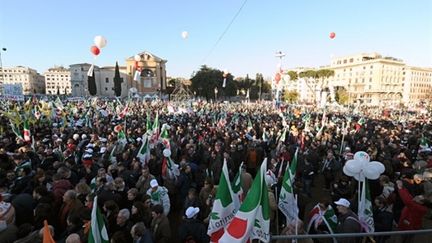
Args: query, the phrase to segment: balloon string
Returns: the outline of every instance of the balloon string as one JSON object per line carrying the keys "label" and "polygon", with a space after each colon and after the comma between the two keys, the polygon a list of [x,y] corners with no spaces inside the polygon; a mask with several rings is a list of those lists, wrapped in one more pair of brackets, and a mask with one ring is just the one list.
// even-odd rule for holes
{"label": "balloon string", "polygon": [[245,0],[239,9],[230,22],[218,39],[215,44],[214,44],[212,48],[202,61],[203,64],[207,59],[210,56],[217,46],[229,29],[237,17],[240,13],[243,8],[248,0]]}

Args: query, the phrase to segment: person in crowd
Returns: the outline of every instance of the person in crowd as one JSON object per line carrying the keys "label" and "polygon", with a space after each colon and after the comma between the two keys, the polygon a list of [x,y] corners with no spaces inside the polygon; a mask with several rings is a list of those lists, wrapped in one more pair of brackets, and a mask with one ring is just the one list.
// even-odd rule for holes
{"label": "person in crowd", "polygon": [[[360,233],[362,230],[362,228],[357,215],[350,209],[350,204],[351,204],[348,200],[344,198],[340,198],[338,201],[334,202],[337,206],[336,207],[339,214],[338,221],[337,229],[337,233]],[[346,238],[340,238],[339,237],[338,242],[346,243],[351,242],[360,242],[360,238],[352,237],[348,237]]]}
{"label": "person in crowd", "polygon": [[209,242],[209,237],[207,234],[207,229],[203,223],[199,220],[197,218],[200,211],[199,207],[188,207],[185,213],[185,217],[180,225],[178,229],[179,233],[179,238],[181,242],[191,242],[204,243]]}
{"label": "person in crowd", "polygon": [[150,184],[151,188],[147,191],[147,195],[149,195],[151,200],[151,204],[154,205],[162,205],[163,207],[163,211],[165,215],[168,215],[170,211],[170,199],[168,195],[168,191],[165,187],[161,186],[159,186],[159,184],[156,179],[150,180]]}
{"label": "person in crowd", "polygon": [[137,223],[133,225],[130,234],[131,234],[133,239],[133,243],[153,243],[153,240],[150,232],[142,222],[137,222]]}
{"label": "person in crowd", "polygon": [[[419,230],[422,226],[423,217],[425,216],[428,210],[425,205],[425,199],[423,195],[418,195],[414,197],[410,194],[408,190],[404,186],[402,180],[397,180],[396,183],[398,190],[399,195],[403,202],[405,206],[402,211],[399,221],[398,226],[399,230]],[[402,236],[402,243],[408,243],[413,242],[414,235],[408,234]]]}
{"label": "person in crowd", "polygon": [[164,213],[164,209],[161,205],[157,204],[152,207],[152,218],[151,227],[153,235],[153,239],[155,243],[168,243],[171,236],[171,230],[168,218],[166,216]]}

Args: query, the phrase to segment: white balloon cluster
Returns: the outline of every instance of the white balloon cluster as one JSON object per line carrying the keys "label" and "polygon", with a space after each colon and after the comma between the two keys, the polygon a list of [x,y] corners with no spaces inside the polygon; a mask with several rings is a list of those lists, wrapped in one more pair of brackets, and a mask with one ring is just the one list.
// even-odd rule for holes
{"label": "white balloon cluster", "polygon": [[358,181],[364,182],[365,178],[373,180],[378,179],[381,174],[385,171],[385,167],[381,162],[375,161],[370,162],[370,157],[367,153],[363,151],[359,151],[354,154],[354,158],[352,160],[348,160],[343,168],[343,172],[348,176],[353,177]]}

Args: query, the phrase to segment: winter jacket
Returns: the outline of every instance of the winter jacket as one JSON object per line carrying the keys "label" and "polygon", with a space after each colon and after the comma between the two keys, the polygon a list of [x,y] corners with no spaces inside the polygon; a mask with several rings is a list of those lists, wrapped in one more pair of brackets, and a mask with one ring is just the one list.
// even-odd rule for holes
{"label": "winter jacket", "polygon": [[[337,233],[360,233],[361,231],[361,226],[359,222],[358,217],[355,213],[350,210],[345,214],[344,215],[340,214],[338,218]],[[357,242],[361,239],[352,237],[350,238],[338,238],[338,242],[342,243]]]}
{"label": "winter jacket", "polygon": [[170,211],[170,199],[168,194],[168,190],[164,187],[159,185],[157,189],[154,193],[151,188],[147,191],[147,196],[148,194],[151,198],[151,201],[152,205],[156,205],[158,204],[163,206],[164,210],[164,215],[168,215],[168,214]]}
{"label": "winter jacket", "polygon": [[182,223],[180,225],[178,231],[179,229],[179,238],[180,242],[184,242],[188,239],[193,239],[195,242],[200,243],[205,243],[209,242],[209,238],[207,234],[207,230],[203,223],[196,219],[184,219]]}
{"label": "winter jacket", "polygon": [[417,230],[421,228],[422,224],[422,220],[427,212],[427,208],[423,205],[419,204],[413,200],[413,198],[406,188],[401,188],[403,189],[399,189],[399,194],[401,199],[405,205],[403,209],[400,217],[398,226],[399,230]]}
{"label": "winter jacket", "polygon": [[170,241],[171,235],[170,223],[167,217],[163,215],[161,215],[158,217],[153,219],[152,224],[151,222],[151,227],[153,234],[153,238],[155,243],[167,243]]}

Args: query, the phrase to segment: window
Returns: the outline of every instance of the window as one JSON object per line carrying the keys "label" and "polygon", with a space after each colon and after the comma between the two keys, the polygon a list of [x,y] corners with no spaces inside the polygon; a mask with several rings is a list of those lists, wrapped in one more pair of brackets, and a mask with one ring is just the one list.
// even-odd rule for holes
{"label": "window", "polygon": [[107,82],[105,83],[109,83],[109,78],[107,76],[105,81]]}
{"label": "window", "polygon": [[346,58],[344,61],[343,59],[343,63],[346,64],[347,62]]}
{"label": "window", "polygon": [[351,63],[352,63],[354,59],[352,58],[348,61]]}
{"label": "window", "polygon": [[109,90],[107,89],[109,88],[105,87],[105,91]]}

